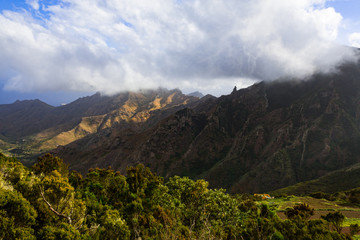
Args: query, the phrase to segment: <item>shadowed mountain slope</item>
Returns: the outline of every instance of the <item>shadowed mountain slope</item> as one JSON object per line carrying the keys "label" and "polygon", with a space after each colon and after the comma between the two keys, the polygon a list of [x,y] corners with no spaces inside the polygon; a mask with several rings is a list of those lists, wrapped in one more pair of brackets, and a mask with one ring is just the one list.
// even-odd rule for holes
{"label": "shadowed mountain slope", "polygon": [[84,172],[90,167],[105,167],[109,165],[124,172],[126,166],[142,162],[154,171],[166,177],[174,175],[187,175],[193,178],[206,178],[212,187],[224,187],[233,192],[260,192],[273,190],[300,182],[318,178],[333,171],[348,167],[360,161],[360,68],[358,63],[341,65],[336,73],[328,74],[317,74],[305,81],[282,81],[267,83],[262,82],[245,89],[235,90],[229,95],[218,98],[204,97],[196,103],[163,119],[157,124],[140,130],[115,128],[104,130],[56,150],[57,154],[68,162],[72,168]]}
{"label": "shadowed mountain slope", "polygon": [[298,183],[294,185],[280,189],[275,190],[273,193],[276,194],[301,195],[306,195],[317,192],[332,193],[351,190],[352,189],[359,188],[360,178],[360,162],[349,167],[335,171],[329,173],[319,178],[312,180],[304,182]]}

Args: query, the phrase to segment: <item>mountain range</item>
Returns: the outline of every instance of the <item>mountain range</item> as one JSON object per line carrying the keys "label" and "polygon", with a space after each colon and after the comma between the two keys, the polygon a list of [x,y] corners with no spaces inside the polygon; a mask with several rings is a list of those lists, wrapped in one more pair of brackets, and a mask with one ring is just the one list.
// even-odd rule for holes
{"label": "mountain range", "polygon": [[50,150],[60,145],[64,145],[86,136],[108,128],[117,128],[124,129],[129,127],[136,128],[143,124],[150,124],[157,121],[157,117],[161,118],[175,111],[184,104],[190,104],[199,98],[184,95],[178,90],[171,91],[160,88],[156,90],[141,91],[136,93],[132,92],[125,92],[112,96],[104,96],[98,93],[88,97],[81,98],[69,104],[58,107],[54,107],[38,100],[17,101],[12,104],[0,105],[0,140],[2,140],[3,151],[9,150],[23,157],[27,155],[31,156],[37,153],[39,154]]}
{"label": "mountain range", "polygon": [[190,96],[182,94],[179,90],[160,89],[137,92],[126,92],[111,96],[103,96],[99,94],[83,98],[62,107],[52,107],[38,100],[21,101],[6,105],[0,105],[0,146],[4,151],[22,156],[32,156],[48,151],[64,159],[71,168],[85,174],[89,168],[109,166],[124,173],[127,166],[141,163],[165,178],[175,175],[188,176],[195,179],[203,178],[209,181],[211,187],[222,187],[233,193],[244,192],[261,192],[270,191],[309,181],[317,181],[317,191],[329,191],[332,183],[336,189],[344,176],[346,184],[342,186],[342,190],[358,187],[360,178],[354,177],[360,163],[360,62],[342,64],[333,73],[318,73],[304,80],[294,79],[283,79],[271,82],[261,82],[247,88],[238,90],[235,87],[231,94],[219,97],[196,95]]}

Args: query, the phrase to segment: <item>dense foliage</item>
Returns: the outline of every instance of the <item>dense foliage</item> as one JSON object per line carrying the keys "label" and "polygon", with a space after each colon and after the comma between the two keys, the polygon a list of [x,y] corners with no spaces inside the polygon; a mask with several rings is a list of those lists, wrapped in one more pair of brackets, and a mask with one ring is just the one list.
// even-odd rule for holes
{"label": "dense foliage", "polygon": [[[142,165],[128,167],[126,176],[111,169],[90,169],[86,177],[76,172],[69,172],[67,166],[58,158],[48,154],[40,158],[32,168],[28,169],[15,159],[0,154],[0,239],[165,239],[346,239],[351,238],[340,233],[333,216],[329,216],[316,220],[308,220],[314,211],[307,205],[300,205],[286,210],[287,220],[281,220],[272,208],[265,204],[260,204],[251,199],[229,195],[222,189],[209,189],[207,181],[201,180],[194,181],[186,177],[172,177],[165,184],[162,178],[154,174]],[[338,231],[333,231],[327,221],[331,222]],[[358,226],[353,226],[353,232],[357,231]]]}

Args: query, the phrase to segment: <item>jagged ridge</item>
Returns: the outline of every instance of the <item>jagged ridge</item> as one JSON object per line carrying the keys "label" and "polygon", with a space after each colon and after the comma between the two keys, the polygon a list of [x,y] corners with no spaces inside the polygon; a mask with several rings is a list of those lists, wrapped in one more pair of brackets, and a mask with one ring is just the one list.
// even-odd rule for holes
{"label": "jagged ridge", "polygon": [[246,89],[242,89],[217,99],[204,97],[195,105],[182,110],[162,120],[159,124],[139,132],[126,129],[116,129],[105,131],[57,150],[58,154],[68,162],[72,168],[82,171],[90,167],[105,167],[110,165],[122,171],[128,166],[141,162],[163,176],[168,177],[176,174],[209,180],[212,187],[224,187],[233,192],[259,192],[272,190],[300,182],[317,178],[331,172],[359,162],[360,140],[359,128],[360,74],[359,64],[344,64],[335,74],[318,74],[306,81],[260,83]]}

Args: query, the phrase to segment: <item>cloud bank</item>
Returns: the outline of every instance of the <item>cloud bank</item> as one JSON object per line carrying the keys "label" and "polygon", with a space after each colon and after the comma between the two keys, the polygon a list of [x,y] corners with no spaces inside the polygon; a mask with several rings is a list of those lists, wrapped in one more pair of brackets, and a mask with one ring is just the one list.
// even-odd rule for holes
{"label": "cloud bank", "polygon": [[357,33],[357,32],[350,34],[349,38],[349,42],[351,45],[352,46],[358,48],[360,48],[360,32]]}
{"label": "cloud bank", "polygon": [[[136,90],[140,88],[152,88],[160,86],[171,88],[176,87],[198,89],[209,92],[247,83],[252,79],[269,80],[287,76],[304,77],[316,71],[330,71],[339,61],[352,58],[351,50],[334,44],[343,17],[333,9],[325,7],[325,0],[229,0],[225,1],[187,0],[158,0],[154,1],[132,0],[66,0],[54,1],[27,0],[29,8],[16,11],[3,11],[0,15],[0,80],[6,90],[29,91],[99,91],[109,94],[125,90]],[[358,35],[353,35],[354,43],[358,42]]]}

